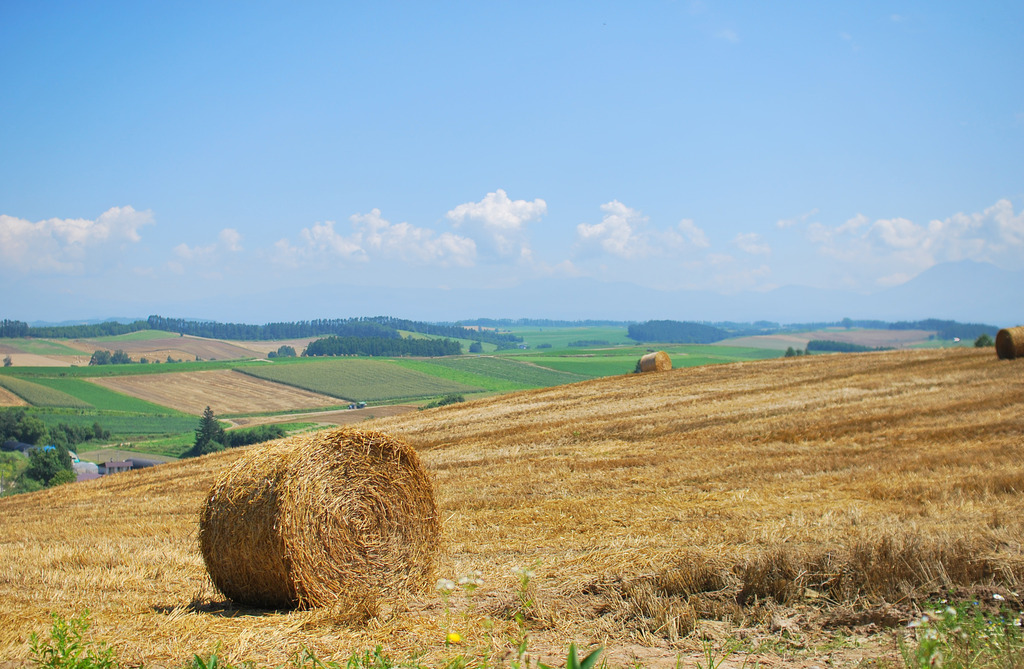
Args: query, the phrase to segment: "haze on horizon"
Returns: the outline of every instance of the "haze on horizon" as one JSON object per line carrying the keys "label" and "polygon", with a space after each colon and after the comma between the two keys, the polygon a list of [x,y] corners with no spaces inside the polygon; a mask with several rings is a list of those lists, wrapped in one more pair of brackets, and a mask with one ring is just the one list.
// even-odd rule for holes
{"label": "haze on horizon", "polygon": [[[385,314],[429,320],[495,317],[715,320],[785,319],[784,300],[804,302],[804,319],[889,318],[913,305],[937,305],[905,316],[1024,321],[1024,300],[991,295],[1024,279],[1024,45],[1019,38],[1024,6],[1019,2],[949,3],[766,4],[749,2],[551,3],[301,3],[192,4],[33,2],[18,0],[0,5],[2,105],[0,113],[0,276],[4,290],[0,317],[31,321],[158,315],[252,322]],[[981,305],[971,291],[990,294]]]}

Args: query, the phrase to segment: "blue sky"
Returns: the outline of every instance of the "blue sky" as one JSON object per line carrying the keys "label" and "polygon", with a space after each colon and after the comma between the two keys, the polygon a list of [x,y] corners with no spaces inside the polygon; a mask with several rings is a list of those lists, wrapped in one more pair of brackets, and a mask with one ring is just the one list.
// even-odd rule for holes
{"label": "blue sky", "polygon": [[[879,295],[941,264],[969,260],[1024,272],[1024,4],[928,2],[788,3],[734,2],[198,3],[26,2],[0,1],[0,273],[4,297],[0,317],[47,320],[148,314],[250,321],[385,314],[426,318],[558,316],[566,286],[624,282],[642,290],[743,294],[796,286]],[[463,290],[495,293],[546,280],[561,291],[536,292],[534,313],[509,313],[459,301]],[[572,317],[625,318],[625,306],[611,302]],[[380,300],[367,306],[344,301],[352,291]],[[650,317],[704,318],[683,309]]]}

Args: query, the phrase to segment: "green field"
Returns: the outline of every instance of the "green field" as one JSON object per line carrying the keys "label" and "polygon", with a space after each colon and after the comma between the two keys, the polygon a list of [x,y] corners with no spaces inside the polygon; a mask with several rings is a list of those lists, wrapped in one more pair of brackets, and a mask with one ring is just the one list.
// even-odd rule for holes
{"label": "green field", "polygon": [[181,434],[187,432],[191,434],[198,424],[198,419],[192,416],[178,415],[139,415],[93,411],[81,411],[77,412],[63,411],[34,410],[30,413],[41,420],[48,427],[62,423],[72,426],[91,426],[98,422],[102,428],[110,432],[113,440],[124,440]]}
{"label": "green field", "polygon": [[295,364],[238,367],[238,371],[260,378],[274,381],[351,401],[392,402],[419,399],[452,393],[479,392],[482,388],[429,375],[417,370],[409,369],[387,360],[353,359],[337,359],[312,361]]}
{"label": "green field", "polygon": [[524,389],[555,386],[585,380],[587,377],[537,366],[505,357],[479,356],[436,358],[427,361],[396,361],[398,364],[469,385],[479,386],[491,391],[505,392]]}
{"label": "green field", "polygon": [[628,338],[626,327],[597,326],[593,327],[537,328],[511,328],[507,331],[523,338],[523,342],[532,349],[536,349],[540,344],[550,344],[552,349],[568,348],[570,343],[578,341],[607,341],[611,345],[636,345],[636,342]]}
{"label": "green field", "polygon": [[185,415],[162,406],[116,392],[85,380],[73,378],[59,378],[37,378],[34,382],[64,393],[76,398],[98,410],[110,411]]}
{"label": "green field", "polygon": [[79,356],[86,355],[81,351],[73,348],[61,343],[49,340],[22,338],[17,339],[3,338],[0,343],[16,349],[24,353],[47,356]]}
{"label": "green field", "polygon": [[665,345],[659,346],[655,344],[628,348],[604,349],[553,349],[549,351],[517,351],[503,352],[502,356],[514,360],[528,362],[538,365],[591,378],[619,375],[633,372],[640,357],[652,350],[663,350],[669,354],[674,368],[687,367],[780,357],[781,352],[764,349],[733,347],[713,345]]}
{"label": "green field", "polygon": [[88,408],[90,404],[73,396],[50,387],[8,375],[0,375],[0,386],[8,390],[23,399],[30,405],[40,407],[67,407]]}

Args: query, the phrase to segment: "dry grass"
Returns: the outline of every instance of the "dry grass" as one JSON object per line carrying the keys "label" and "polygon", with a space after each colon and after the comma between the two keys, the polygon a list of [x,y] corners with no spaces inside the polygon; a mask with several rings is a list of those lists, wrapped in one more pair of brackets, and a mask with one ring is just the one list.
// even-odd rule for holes
{"label": "dry grass", "polygon": [[[1020,364],[997,360],[989,350],[957,349],[804,357],[616,377],[499,397],[373,421],[374,428],[399,436],[415,446],[434,480],[445,548],[437,570],[449,579],[479,569],[486,583],[469,602],[459,594],[448,610],[437,595],[414,598],[352,627],[330,609],[283,613],[234,608],[211,587],[203,568],[195,536],[200,508],[214,478],[242,454],[230,452],[0,502],[0,661],[26,658],[28,633],[45,629],[48,611],[69,615],[90,608],[96,636],[113,644],[123,662],[171,665],[220,643],[225,659],[281,663],[304,644],[323,658],[346,658],[351,651],[381,643],[393,657],[421,654],[426,663],[449,657],[443,633],[457,627],[473,653],[506,652],[518,631],[513,615],[521,608],[512,568],[538,563],[526,618],[533,648],[561,654],[569,641],[608,643],[613,664],[635,657],[672,667],[675,653],[698,651],[701,638],[775,639],[792,654],[837,630],[858,627],[860,636],[906,619],[914,602],[936,593],[1000,593],[1013,606],[1024,575],[1024,379]],[[864,651],[842,646],[828,651],[831,664],[853,664]]]}

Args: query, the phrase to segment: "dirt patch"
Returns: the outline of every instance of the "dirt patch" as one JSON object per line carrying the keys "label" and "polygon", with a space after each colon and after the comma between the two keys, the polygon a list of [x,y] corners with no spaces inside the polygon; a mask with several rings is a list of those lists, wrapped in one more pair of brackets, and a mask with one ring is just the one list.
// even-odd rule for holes
{"label": "dirt patch", "polygon": [[10,355],[13,367],[58,367],[87,366],[89,362],[89,356],[65,356],[53,357],[33,354],[21,353],[11,353],[4,356]]}
{"label": "dirt patch", "polygon": [[3,388],[0,388],[0,406],[4,407],[27,406],[29,404],[16,395]]}
{"label": "dirt patch", "polygon": [[837,329],[798,333],[765,335],[736,338],[717,343],[721,345],[749,347],[777,350],[785,350],[790,347],[805,348],[810,340],[821,340],[841,342],[876,348],[906,348],[927,342],[931,336],[936,335],[934,331],[914,330],[841,330]]}
{"label": "dirt patch", "polygon": [[180,411],[198,415],[208,406],[219,414],[266,412],[336,406],[342,403],[340,399],[260,379],[230,370],[141,375],[89,379],[93,382],[113,390]]}
{"label": "dirt patch", "polygon": [[136,360],[142,357],[163,361],[169,356],[177,360],[230,360],[266,356],[258,350],[238,344],[219,340],[187,336],[181,336],[147,340],[99,341],[86,339],[68,341],[67,345],[91,355],[95,350],[123,351]]}

